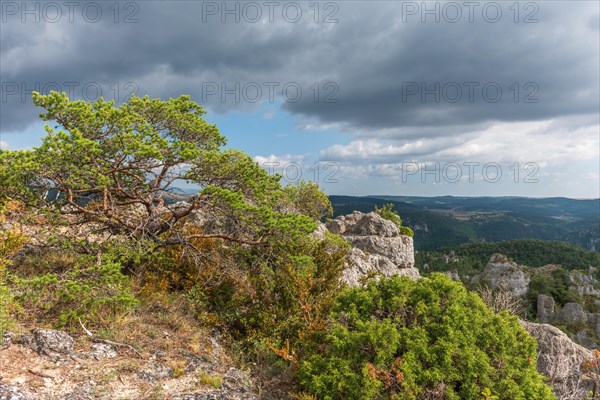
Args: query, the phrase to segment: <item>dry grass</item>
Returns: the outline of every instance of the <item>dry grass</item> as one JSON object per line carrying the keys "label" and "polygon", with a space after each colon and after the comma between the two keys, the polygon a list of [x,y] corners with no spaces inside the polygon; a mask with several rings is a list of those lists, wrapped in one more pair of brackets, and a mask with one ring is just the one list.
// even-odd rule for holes
{"label": "dry grass", "polygon": [[[158,295],[143,300],[135,310],[116,321],[111,326],[91,331],[95,337],[132,345],[144,358],[139,358],[134,352],[124,347],[115,348],[119,355],[115,358],[97,360],[74,357],[61,364],[56,364],[21,345],[13,345],[0,353],[0,368],[3,383],[18,384],[34,391],[40,398],[59,399],[85,385],[93,386],[93,395],[99,398],[162,400],[176,393],[213,389],[221,386],[222,380],[221,376],[233,363],[224,350],[215,340],[214,335],[195,318],[185,299]],[[155,382],[148,382],[139,377],[137,373],[156,361],[174,370],[172,376]],[[186,369],[189,355],[207,358],[219,368],[209,373],[200,369],[187,373]],[[70,332],[76,339],[75,355],[88,352],[93,341],[82,328],[77,332]],[[35,327],[45,326],[42,315],[29,315],[26,325],[20,324],[17,333],[24,333]]]}

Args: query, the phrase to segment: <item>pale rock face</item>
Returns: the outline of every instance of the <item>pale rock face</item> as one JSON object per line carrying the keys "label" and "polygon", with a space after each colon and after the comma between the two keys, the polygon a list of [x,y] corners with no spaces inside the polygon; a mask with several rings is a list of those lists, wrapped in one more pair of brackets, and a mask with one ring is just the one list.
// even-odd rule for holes
{"label": "pale rock face", "polygon": [[400,230],[393,222],[384,219],[374,212],[368,213],[354,212],[354,213],[336,218],[324,225],[320,225],[312,235],[317,238],[323,238],[325,230],[342,236],[352,247],[347,258],[347,266],[342,275],[342,281],[350,286],[356,286],[360,285],[362,278],[375,274],[386,276],[401,275],[416,279],[420,278],[419,272],[414,266],[414,246],[412,237],[401,235]]}
{"label": "pale rock face", "polygon": [[[592,385],[584,381],[578,382],[583,372],[583,365],[586,360],[590,360],[594,358],[593,352],[584,347],[575,343],[564,333],[557,328],[547,324],[542,324],[520,321],[525,328],[536,340],[538,344],[537,349],[537,368],[540,373],[548,377],[549,381],[560,399],[564,395],[574,395],[573,389],[582,390],[582,400],[585,392],[590,389]],[[567,397],[570,398],[580,398],[578,397]]]}
{"label": "pale rock face", "polygon": [[387,237],[382,237],[373,235],[365,236],[350,235],[342,237],[354,247],[358,248],[369,254],[379,255],[387,258],[395,265],[399,268],[410,268],[414,266],[414,254],[413,239],[407,236]]}
{"label": "pale rock face", "polygon": [[555,303],[554,299],[550,296],[545,295],[543,294],[539,294],[537,300],[537,316],[541,323],[550,323],[553,317],[555,309]]}
{"label": "pale rock face", "polygon": [[570,285],[569,290],[572,290],[581,295],[586,296],[600,296],[600,290],[596,289],[598,285],[598,281],[594,278],[591,271],[588,273],[584,273],[580,271],[572,271],[569,273],[569,277]]}
{"label": "pale rock face", "polygon": [[446,275],[454,281],[459,282],[461,281],[460,277],[457,271],[444,271],[446,272],[441,272]]}
{"label": "pale rock face", "polygon": [[501,254],[495,253],[491,257],[483,271],[472,278],[471,283],[475,284],[487,282],[494,287],[504,286],[513,293],[514,296],[521,297],[527,294],[530,281],[530,276],[520,266],[513,262],[509,261],[507,257]]}
{"label": "pale rock face", "polygon": [[369,236],[392,237],[400,236],[400,230],[393,222],[384,219],[374,212],[366,213],[356,211],[351,214],[339,217],[327,223],[326,226],[329,231],[335,234],[339,234],[343,236],[351,235],[360,236]]}
{"label": "pale rock face", "polygon": [[555,317],[556,320],[566,324],[577,324],[581,325],[587,323],[588,319],[586,313],[582,307],[579,303],[566,303],[560,311]]}
{"label": "pale rock face", "polygon": [[325,234],[327,231],[325,224],[321,223],[318,224],[317,228],[311,235],[312,238],[318,240],[322,240],[325,238]]}

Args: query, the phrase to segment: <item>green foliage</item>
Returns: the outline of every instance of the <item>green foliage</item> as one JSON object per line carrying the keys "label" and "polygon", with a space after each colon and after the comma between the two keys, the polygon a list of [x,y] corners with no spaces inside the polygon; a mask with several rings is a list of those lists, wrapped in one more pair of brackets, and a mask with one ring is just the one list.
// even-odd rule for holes
{"label": "green foliage", "polygon": [[405,277],[394,277],[370,282],[366,288],[347,289],[338,298],[332,314],[333,321],[323,345],[302,363],[298,375],[301,383],[308,391],[324,399],[482,399],[482,393],[494,394],[499,399],[512,400],[555,399],[550,388],[535,369],[536,343],[520,325],[517,318],[504,313],[495,315],[476,294],[467,291],[462,284],[454,282],[441,273],[415,282]]}
{"label": "green foliage", "polygon": [[[7,284],[7,269],[11,263],[11,259],[18,250],[23,246],[25,239],[19,232],[14,231],[0,231],[0,344],[2,344],[4,332],[14,327],[15,321],[13,315],[18,309],[18,305],[15,301],[10,288]],[[0,223],[3,223],[2,218],[0,215]]]}
{"label": "green foliage", "polygon": [[543,294],[553,297],[557,304],[561,306],[570,301],[568,288],[570,283],[567,271],[561,268],[552,271],[548,274],[540,273],[533,274],[529,287],[529,291],[527,296],[528,300],[532,305],[536,304],[538,295]]}
{"label": "green foliage", "polygon": [[213,375],[202,372],[199,377],[197,382],[199,386],[210,386],[216,389],[220,389],[222,385],[222,381],[223,381],[222,377],[217,375]]}
{"label": "green foliage", "polygon": [[[68,222],[93,222],[115,234],[127,235],[137,240],[148,240],[167,245],[189,243],[189,237],[166,233],[178,230],[187,216],[196,209],[202,209],[217,219],[235,222],[230,231],[220,234],[221,239],[257,244],[269,237],[299,237],[315,230],[314,221],[328,214],[332,208],[328,200],[313,184],[303,183],[285,188],[281,187],[279,175],[271,176],[248,155],[233,149],[222,149],[226,142],[216,127],[203,119],[204,109],[187,96],[166,100],[132,97],[119,108],[101,98],[95,102],[70,101],[66,94],[54,92],[44,95],[33,92],[34,104],[47,110],[41,116],[43,120],[56,122],[54,127],[47,125],[41,146],[27,151],[3,151],[0,155],[0,182],[5,190],[2,196],[21,200],[37,212],[57,216],[52,222],[65,222],[67,218],[57,218],[62,214],[70,214]],[[184,182],[197,184],[202,189],[187,206],[177,209],[165,207],[165,198],[176,185]],[[47,192],[53,192],[52,201],[48,201]]]}
{"label": "green foliage", "polygon": [[402,220],[396,211],[393,210],[395,204],[391,203],[386,203],[380,209],[376,204],[374,207],[374,211],[378,214],[383,218],[391,221],[395,223],[398,227],[402,227]]}
{"label": "green foliage", "polygon": [[401,226],[400,229],[401,234],[404,235],[412,237],[414,237],[414,231],[410,228],[405,226]]}
{"label": "green foliage", "polygon": [[333,209],[329,198],[319,188],[317,183],[311,182],[300,182],[299,184],[286,186],[285,189],[291,209],[299,213],[309,216],[315,220],[320,220],[333,216]]}
{"label": "green foliage", "polygon": [[54,322],[57,327],[76,327],[80,318],[87,326],[108,326],[118,317],[132,308],[138,302],[131,292],[130,279],[121,272],[122,266],[109,255],[102,256],[99,263],[96,257],[46,250],[40,254],[23,256],[19,261],[21,276],[12,274],[11,279],[17,293],[16,298],[29,311]]}
{"label": "green foliage", "polygon": [[375,203],[374,211],[383,218],[391,221],[399,227],[402,235],[413,237],[415,232],[410,228],[402,225],[402,220],[398,213],[394,209],[393,211],[394,205],[393,203],[383,204],[380,209]]}
{"label": "green foliage", "polygon": [[[557,264],[568,270],[579,269],[587,269],[589,265],[600,269],[600,253],[585,250],[575,245],[563,242],[535,240],[531,239],[523,239],[510,241],[473,243],[444,248],[430,252],[416,252],[416,267],[425,273],[430,272],[455,270],[461,275],[472,275],[482,271],[492,253],[504,254],[518,264],[533,267],[539,267],[549,264]],[[460,259],[456,262],[447,263],[444,256],[452,252]],[[422,268],[428,263],[428,269]]]}
{"label": "green foliage", "polygon": [[[325,327],[335,296],[339,293],[340,285],[339,280],[349,245],[339,236],[327,233],[322,241],[306,237],[286,242],[277,241],[268,250],[257,248],[240,251],[227,261],[218,264],[220,280],[200,279],[191,290],[190,296],[193,302],[216,313],[235,338],[251,342],[262,341],[286,361],[296,361],[305,346],[311,343],[308,339],[321,333]],[[209,270],[204,270],[204,274],[211,274]]]}
{"label": "green foliage", "polygon": [[[185,96],[167,100],[133,97],[119,107],[102,99],[92,102],[70,101],[66,94],[52,92],[48,95],[33,94],[34,104],[45,109],[41,119],[54,122],[54,126],[47,125],[41,146],[27,151],[3,151],[0,155],[0,183],[6,186],[5,199],[18,199],[28,206],[29,215],[44,215],[44,224],[93,224],[95,230],[112,234],[113,240],[102,241],[92,235],[81,240],[57,236],[52,243],[66,245],[64,268],[48,265],[27,275],[28,265],[20,265],[21,276],[16,279],[21,301],[58,317],[58,325],[68,325],[78,318],[103,322],[130,308],[134,301],[129,290],[130,283],[126,273],[140,277],[141,293],[184,291],[198,307],[199,313],[209,308],[239,338],[261,340],[279,350],[285,344],[299,347],[303,339],[322,329],[339,288],[339,277],[348,245],[340,238],[329,235],[321,241],[310,238],[320,219],[331,215],[331,204],[315,183],[302,183],[282,187],[279,175],[271,176],[247,154],[234,149],[222,149],[226,142],[216,127],[203,119],[204,109]],[[186,182],[198,185],[199,191],[187,204],[171,205],[166,201],[175,185]],[[189,223],[188,216],[198,209],[214,226],[200,226]],[[101,263],[88,255],[102,251]]]}

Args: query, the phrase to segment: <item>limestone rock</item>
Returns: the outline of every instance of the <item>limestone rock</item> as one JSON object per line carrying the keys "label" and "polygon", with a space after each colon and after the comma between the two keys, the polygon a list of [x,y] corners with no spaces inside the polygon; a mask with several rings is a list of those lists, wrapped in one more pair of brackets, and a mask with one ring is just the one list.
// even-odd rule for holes
{"label": "limestone rock", "polygon": [[578,303],[566,303],[563,307],[554,317],[556,322],[564,324],[582,325],[588,322],[587,315],[582,306]]}
{"label": "limestone rock", "polygon": [[[588,389],[588,383],[580,381],[583,372],[583,363],[594,358],[593,352],[587,349],[582,346],[575,343],[564,333],[557,328],[547,324],[540,324],[524,321],[520,322],[530,334],[535,338],[538,343],[537,350],[537,368],[540,373],[548,377],[550,383],[560,399],[563,394],[572,396],[574,388],[580,388],[583,394]],[[572,393],[561,393],[564,390]]]}
{"label": "limestone rock", "polygon": [[456,270],[454,271],[447,271],[441,272],[444,274],[454,281],[458,282],[462,282],[461,281],[460,277],[457,271]]}
{"label": "limestone rock", "polygon": [[361,212],[356,211],[351,214],[339,217],[327,223],[326,226],[330,232],[344,236],[350,235],[365,236],[396,237],[401,236],[400,229],[392,222],[383,218],[376,213],[372,212],[366,214]]}
{"label": "limestone rock", "polygon": [[118,354],[113,347],[107,344],[101,343],[95,343],[90,346],[90,355],[97,360],[108,358],[115,358]]}
{"label": "limestone rock", "polygon": [[165,378],[169,378],[173,376],[174,372],[173,368],[161,363],[154,363],[149,365],[143,370],[137,373],[139,378],[151,382],[160,380]]}
{"label": "limestone rock", "polygon": [[412,238],[401,234],[400,229],[392,222],[384,219],[374,212],[366,213],[355,212],[351,214],[338,217],[324,225],[320,225],[314,233],[313,237],[320,238],[324,236],[325,230],[341,235],[352,247],[347,257],[347,266],[342,275],[342,281],[351,286],[360,285],[362,279],[371,275],[382,275],[387,277],[397,274],[416,279],[420,277],[419,272],[414,266],[414,246]]}
{"label": "limestone rock", "polygon": [[322,240],[325,238],[325,234],[327,231],[326,225],[322,223],[319,223],[318,227],[317,225],[317,228],[311,235],[312,238],[318,240]]}
{"label": "limestone rock", "polygon": [[569,280],[569,290],[574,292],[582,296],[593,296],[600,297],[600,291],[596,288],[600,286],[600,284],[593,276],[593,272],[586,273],[579,271],[571,271],[568,276]]}
{"label": "limestone rock", "polygon": [[513,293],[514,296],[521,297],[526,295],[528,290],[529,284],[531,280],[529,274],[525,272],[524,268],[511,261],[505,256],[495,252],[490,258],[483,271],[472,278],[471,283],[474,284],[487,282],[494,287],[504,286]]}
{"label": "limestone rock", "polygon": [[368,254],[372,254],[382,256],[387,258],[398,268],[410,268],[414,266],[414,255],[413,240],[410,236],[382,237],[373,235],[365,236],[350,235],[342,237],[354,247],[359,249]]}
{"label": "limestone rock", "polygon": [[65,332],[51,329],[34,329],[31,336],[22,338],[30,348],[39,354],[54,359],[58,359],[62,355],[68,355],[73,351],[74,339]]}
{"label": "limestone rock", "polygon": [[555,304],[554,299],[550,296],[539,294],[537,300],[537,316],[541,323],[551,323],[555,310]]}
{"label": "limestone rock", "polygon": [[0,350],[3,350],[9,348],[12,344],[15,337],[15,334],[11,332],[5,332],[3,335],[2,340],[0,343]]}
{"label": "limestone rock", "polygon": [[380,274],[387,277],[397,274],[403,276],[407,276],[413,279],[418,279],[420,276],[418,269],[413,267],[405,268],[399,268],[387,257],[375,254],[368,254],[364,252],[359,248],[353,247],[350,251],[347,257],[347,267],[342,274],[342,280],[350,286],[356,286],[360,285],[363,278],[372,274]]}

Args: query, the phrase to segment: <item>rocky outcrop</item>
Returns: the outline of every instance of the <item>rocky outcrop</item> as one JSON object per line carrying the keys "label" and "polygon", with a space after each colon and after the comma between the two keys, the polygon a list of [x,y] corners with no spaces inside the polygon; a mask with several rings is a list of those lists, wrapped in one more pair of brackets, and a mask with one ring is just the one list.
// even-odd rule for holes
{"label": "rocky outcrop", "polygon": [[580,326],[586,324],[588,321],[588,317],[582,306],[578,303],[571,302],[564,305],[560,311],[554,316],[554,320],[560,323],[568,325],[573,325]]}
{"label": "rocky outcrop", "polygon": [[[256,400],[250,371],[245,371],[232,364],[225,347],[220,344],[221,337],[218,331],[204,332],[203,346],[192,352],[181,338],[166,338],[158,342],[165,346],[164,350],[153,348],[134,354],[125,347],[74,339],[65,332],[47,329],[35,329],[30,333],[11,335],[11,344],[0,351],[0,400],[83,400],[139,399],[154,398],[178,400],[218,399],[223,400]],[[150,390],[157,394],[148,397]]]}
{"label": "rocky outcrop", "polygon": [[414,266],[414,246],[412,238],[401,234],[397,225],[373,212],[367,213],[355,212],[349,215],[341,216],[319,227],[315,233],[318,238],[324,235],[325,230],[341,235],[352,247],[347,258],[347,266],[342,275],[342,281],[351,286],[360,285],[362,279],[371,275],[380,275],[388,277],[397,274],[416,279],[420,277],[418,270]]}
{"label": "rocky outcrop", "polygon": [[56,360],[63,356],[68,355],[73,351],[74,339],[65,332],[51,329],[34,329],[31,334],[25,334],[21,339],[22,343],[29,346],[34,351],[41,355],[46,356],[52,359]]}
{"label": "rocky outcrop", "polygon": [[366,213],[356,211],[347,215],[338,217],[326,224],[327,229],[332,233],[344,236],[356,236],[360,237],[369,236],[392,237],[396,237],[400,236],[400,231],[396,224],[383,218],[374,212]]}
{"label": "rocky outcrop", "polygon": [[589,272],[585,273],[581,271],[573,271],[569,273],[569,290],[574,292],[581,296],[593,296],[600,297],[600,292],[597,288],[600,284],[597,279],[596,280],[592,274],[595,272],[595,268],[590,268]]}
{"label": "rocky outcrop", "polygon": [[537,300],[537,314],[538,320],[542,323],[550,323],[554,315],[555,309],[555,303],[554,299],[550,296],[539,294]]}
{"label": "rocky outcrop", "polygon": [[490,258],[484,269],[481,273],[474,276],[471,280],[471,284],[488,284],[494,287],[498,287],[505,286],[515,297],[521,297],[526,296],[531,279],[524,267],[518,265],[503,255],[495,252]]}
{"label": "rocky outcrop", "polygon": [[537,317],[540,322],[564,326],[568,328],[572,333],[572,338],[578,343],[591,349],[597,348],[599,343],[596,337],[600,337],[600,313],[591,313],[586,311],[581,304],[573,302],[567,303],[557,312],[554,299],[550,296],[540,294],[537,299]]}
{"label": "rocky outcrop", "polygon": [[[565,398],[574,399],[584,399],[585,394],[593,387],[593,382],[586,381],[584,362],[594,359],[594,354],[589,350],[573,342],[567,335],[557,328],[550,325],[521,321],[521,323],[525,328],[537,341],[537,368],[539,372],[546,376],[554,389],[559,399]],[[582,397],[577,397],[578,393]]]}

